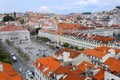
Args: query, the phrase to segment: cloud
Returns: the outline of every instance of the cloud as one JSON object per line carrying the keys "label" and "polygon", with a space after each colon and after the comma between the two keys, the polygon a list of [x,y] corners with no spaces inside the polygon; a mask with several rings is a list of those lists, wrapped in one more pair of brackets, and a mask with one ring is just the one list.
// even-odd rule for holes
{"label": "cloud", "polygon": [[46,6],[42,6],[38,8],[40,9],[38,10],[45,10],[49,8]]}
{"label": "cloud", "polygon": [[41,12],[50,12],[49,8],[46,6],[41,6],[41,8],[40,6],[38,10]]}
{"label": "cloud", "polygon": [[81,0],[76,2],[75,1],[75,5],[79,5],[83,6],[91,4],[97,4],[98,2],[98,0]]}

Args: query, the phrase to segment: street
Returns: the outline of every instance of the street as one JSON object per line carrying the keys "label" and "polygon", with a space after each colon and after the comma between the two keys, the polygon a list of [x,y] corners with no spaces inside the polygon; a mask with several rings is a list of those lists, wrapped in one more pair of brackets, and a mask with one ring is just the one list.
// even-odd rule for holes
{"label": "street", "polygon": [[[32,69],[32,68],[28,66],[17,56],[15,57],[17,57],[17,61],[15,62],[13,62],[13,66],[15,69],[16,70],[22,75],[23,79],[24,80],[26,80],[26,71]],[[21,73],[19,69],[21,68]]]}
{"label": "street", "polygon": [[[15,69],[16,70],[22,75],[23,79],[24,80],[26,80],[26,71],[34,68],[30,67],[23,62],[17,55],[16,51],[12,50],[11,49],[6,43],[2,43],[2,45],[5,49],[6,50],[9,52],[12,51],[14,52],[17,59],[17,61],[15,63],[13,60],[13,66]],[[21,72],[19,72],[19,70],[21,67]]]}

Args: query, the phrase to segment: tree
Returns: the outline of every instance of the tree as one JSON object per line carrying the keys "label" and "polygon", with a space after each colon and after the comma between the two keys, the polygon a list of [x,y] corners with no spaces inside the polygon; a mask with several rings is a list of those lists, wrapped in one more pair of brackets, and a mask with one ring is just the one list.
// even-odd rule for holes
{"label": "tree", "polygon": [[78,49],[81,51],[82,51],[85,49],[83,48]]}
{"label": "tree", "polygon": [[25,22],[24,19],[21,19],[20,22],[22,24],[26,23]]}
{"label": "tree", "polygon": [[11,16],[7,15],[3,17],[3,22],[12,21],[16,20]]}
{"label": "tree", "polygon": [[10,55],[7,51],[6,53],[6,49],[5,51],[1,45],[0,46],[0,62],[11,63],[10,56]]}
{"label": "tree", "polygon": [[69,45],[66,41],[64,44],[63,42],[63,47],[69,47]]}
{"label": "tree", "polygon": [[40,36],[36,37],[38,41],[39,40],[46,42],[50,41],[50,39],[46,37],[38,37]]}
{"label": "tree", "polygon": [[10,65],[12,61],[8,58],[6,58],[1,61],[4,63],[10,63]]}
{"label": "tree", "polygon": [[79,47],[78,46],[74,46],[75,51],[76,50],[79,50]]}
{"label": "tree", "polygon": [[16,18],[16,12],[14,12],[14,18]]}

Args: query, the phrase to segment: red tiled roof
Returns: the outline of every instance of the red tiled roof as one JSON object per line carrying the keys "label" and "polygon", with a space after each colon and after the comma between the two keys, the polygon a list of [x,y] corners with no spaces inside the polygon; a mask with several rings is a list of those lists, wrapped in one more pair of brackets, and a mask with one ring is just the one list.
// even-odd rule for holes
{"label": "red tiled roof", "polygon": [[112,49],[115,50],[115,54],[118,54],[120,51],[120,49],[107,47],[108,46],[100,46],[102,47],[98,47],[94,49],[103,53],[107,54],[108,50]]}
{"label": "red tiled roof", "polygon": [[22,76],[18,74],[18,72],[14,70],[14,69],[11,65],[6,63],[2,63],[3,68],[3,72],[0,71],[0,80],[22,80]]}
{"label": "red tiled roof", "polygon": [[67,74],[66,74],[59,80],[84,80],[84,78],[83,78],[78,75],[77,75],[74,73],[70,71],[68,71]]}
{"label": "red tiled roof", "polygon": [[54,54],[61,55],[64,53],[62,52],[70,52],[70,54],[69,58],[74,58],[81,54],[81,53],[69,48],[62,48],[64,49],[60,49],[62,50]]}
{"label": "red tiled roof", "polygon": [[83,72],[79,69],[75,69],[77,70],[73,70],[72,72],[78,75],[81,75],[79,74]]}
{"label": "red tiled roof", "polygon": [[19,26],[9,25],[7,26],[6,26],[2,28],[0,28],[0,31],[16,31],[21,30],[25,30],[25,29]]}
{"label": "red tiled roof", "polygon": [[55,73],[58,75],[61,74],[68,72],[67,71],[63,66],[59,66],[54,72]]}
{"label": "red tiled roof", "polygon": [[104,80],[104,71],[105,70],[101,69],[100,70],[94,77],[94,79],[99,80]]}
{"label": "red tiled roof", "polygon": [[88,55],[96,57],[101,58],[106,55],[106,54],[96,50],[92,49],[86,49],[83,51],[82,52]]}
{"label": "red tiled roof", "polygon": [[78,69],[82,71],[82,72],[86,70],[86,68],[90,68],[88,67],[94,68],[94,65],[89,63],[85,61],[83,62],[82,63],[78,65]]}
{"label": "red tiled roof", "polygon": [[49,26],[49,24],[42,24],[42,26],[43,26],[46,27],[44,26]]}
{"label": "red tiled roof", "polygon": [[116,54],[118,54],[120,51],[120,49],[114,48],[112,49],[114,49]]}
{"label": "red tiled roof", "polygon": [[94,49],[98,51],[99,51],[105,54],[107,54],[107,53],[110,48],[110,47],[105,46],[101,46]]}
{"label": "red tiled roof", "polygon": [[109,66],[110,70],[115,72],[120,73],[120,60],[119,60],[111,57],[107,59],[104,63],[105,65]]}
{"label": "red tiled roof", "polygon": [[95,50],[101,51],[106,50],[107,52],[110,48],[111,47],[103,46],[99,46],[101,47],[96,47]]}
{"label": "red tiled roof", "polygon": [[[37,68],[47,76],[49,77],[48,73],[51,72],[55,71],[60,65],[61,63],[55,60],[55,58],[51,57],[42,57],[44,58],[39,58],[34,64]],[[44,69],[47,68],[46,70]],[[39,66],[39,64],[40,64],[40,65]]]}
{"label": "red tiled roof", "polygon": [[83,28],[84,26],[80,24],[76,24],[68,23],[59,23],[58,26],[59,29],[68,30],[78,30],[79,28]]}
{"label": "red tiled roof", "polygon": [[106,37],[97,35],[92,39],[95,40],[101,41],[105,43],[109,41],[114,41],[115,39],[116,38]]}

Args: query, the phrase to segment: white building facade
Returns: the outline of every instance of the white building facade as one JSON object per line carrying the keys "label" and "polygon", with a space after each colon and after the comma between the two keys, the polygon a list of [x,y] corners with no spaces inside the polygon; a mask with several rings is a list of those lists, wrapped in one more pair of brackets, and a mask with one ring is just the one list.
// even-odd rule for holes
{"label": "white building facade", "polygon": [[73,36],[65,35],[59,35],[52,33],[48,33],[40,30],[38,34],[38,36],[43,37],[47,37],[53,41],[57,42],[58,43],[62,43],[66,42],[72,45],[80,47],[89,48],[94,48],[100,46],[106,46],[111,47],[115,47],[115,41],[113,41],[109,43],[105,44],[107,43],[103,44],[105,43],[102,44],[100,41],[90,40],[85,39],[87,40],[84,39],[80,39]]}
{"label": "white building facade", "polygon": [[25,42],[29,42],[30,40],[30,35],[29,31],[21,27],[17,26],[7,26],[0,29],[0,40],[3,41],[10,40],[8,41],[17,42],[21,42],[19,43]]}

